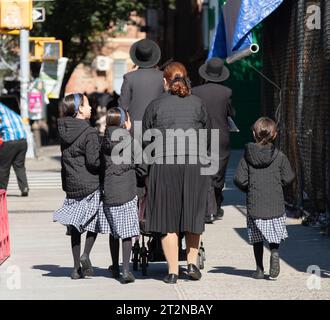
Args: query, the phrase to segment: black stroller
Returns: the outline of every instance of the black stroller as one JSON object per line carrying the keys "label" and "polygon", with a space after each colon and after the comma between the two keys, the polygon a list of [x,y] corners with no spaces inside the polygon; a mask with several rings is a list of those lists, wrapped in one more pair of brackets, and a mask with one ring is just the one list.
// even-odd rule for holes
{"label": "black stroller", "polygon": [[[161,234],[157,233],[149,233],[145,231],[144,206],[143,204],[141,209],[141,202],[140,204],[140,215],[139,220],[140,226],[140,234],[142,238],[142,243],[140,246],[140,237],[136,239],[134,244],[132,248],[132,254],[133,270],[137,271],[140,265],[143,276],[147,275],[147,268],[150,262],[157,262],[166,261],[162,248],[161,241]],[[198,254],[198,257],[196,265],[201,269],[205,268],[204,267],[205,255],[205,250],[202,242],[201,242]],[[179,261],[186,261],[186,252],[182,245],[184,236],[184,234],[180,234],[179,243]],[[145,237],[149,237],[146,243]]]}

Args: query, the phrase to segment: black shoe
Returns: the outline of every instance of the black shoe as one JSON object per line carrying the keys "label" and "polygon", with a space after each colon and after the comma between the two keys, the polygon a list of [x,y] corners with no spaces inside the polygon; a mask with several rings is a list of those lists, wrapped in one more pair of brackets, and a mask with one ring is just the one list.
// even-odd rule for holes
{"label": "black shoe", "polygon": [[187,270],[189,279],[194,280],[200,280],[202,276],[202,275],[198,268],[193,264],[188,264],[188,268]]}
{"label": "black shoe", "polygon": [[84,275],[80,266],[78,269],[73,269],[72,273],[71,274],[71,279],[76,280],[76,279],[80,279],[84,278]]}
{"label": "black shoe", "polygon": [[80,259],[80,260],[82,267],[82,272],[83,272],[85,276],[93,276],[94,272],[91,262],[89,258],[86,254],[83,254]]}
{"label": "black shoe", "polygon": [[27,197],[29,192],[29,190],[27,187],[25,188],[24,189],[21,193],[22,198],[23,197]]}
{"label": "black shoe", "polygon": [[67,234],[67,236],[71,236],[71,232],[72,234],[71,229],[72,231],[71,227],[72,226],[67,226],[66,236]]}
{"label": "black shoe", "polygon": [[278,250],[275,249],[271,251],[270,264],[269,278],[275,280],[279,276],[280,272],[280,265],[279,254]]}
{"label": "black shoe", "polygon": [[257,267],[256,271],[252,273],[252,277],[255,279],[263,279],[265,278],[264,271],[265,270],[263,270],[258,267]]}
{"label": "black shoe", "polygon": [[122,284],[133,283],[135,280],[135,278],[131,272],[124,271],[121,278],[121,282]]}
{"label": "black shoe", "polygon": [[178,275],[174,274],[168,274],[163,280],[165,283],[170,284],[176,284],[178,277]]}
{"label": "black shoe", "polygon": [[205,219],[205,224],[212,224],[214,220],[214,216],[211,214],[210,216],[206,216]]}
{"label": "black shoe", "polygon": [[110,266],[109,266],[108,270],[112,275],[113,278],[119,278],[120,276],[119,266],[116,267],[112,265]]}
{"label": "black shoe", "polygon": [[214,216],[214,220],[222,220],[224,215],[224,210],[222,208],[218,208],[217,214],[215,215]]}

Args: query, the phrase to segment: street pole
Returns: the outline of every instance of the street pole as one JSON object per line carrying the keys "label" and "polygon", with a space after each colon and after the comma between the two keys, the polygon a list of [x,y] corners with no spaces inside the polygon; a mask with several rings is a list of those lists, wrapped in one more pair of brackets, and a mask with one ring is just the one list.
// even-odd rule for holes
{"label": "street pole", "polygon": [[28,158],[33,158],[35,157],[33,136],[31,130],[29,122],[28,99],[28,91],[30,75],[29,49],[29,30],[21,29],[20,32],[20,109],[21,115],[24,125],[27,136],[27,140],[28,148],[26,156]]}
{"label": "street pole", "polygon": [[203,35],[203,46],[204,50],[208,50],[210,45],[209,40],[209,25],[208,18],[209,2],[208,0],[204,0],[202,6],[202,17]]}

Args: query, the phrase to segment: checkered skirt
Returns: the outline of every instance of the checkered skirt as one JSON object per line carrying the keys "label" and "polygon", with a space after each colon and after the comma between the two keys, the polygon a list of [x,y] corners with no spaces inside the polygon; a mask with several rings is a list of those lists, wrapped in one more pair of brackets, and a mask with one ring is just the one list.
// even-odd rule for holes
{"label": "checkered skirt", "polygon": [[113,237],[122,239],[134,237],[140,234],[139,226],[138,211],[137,201],[138,203],[138,199],[137,195],[134,199],[122,205],[116,206],[104,206],[104,212],[110,224],[111,232]]}
{"label": "checkered skirt", "polygon": [[274,243],[278,244],[282,242],[281,241],[287,239],[288,235],[285,222],[286,222],[286,214],[278,218],[270,219],[258,219],[252,218],[248,213],[247,218],[247,226],[248,236],[250,244],[252,244],[266,240],[269,243]]}
{"label": "checkered skirt", "polygon": [[111,232],[110,226],[108,221],[104,213],[103,207],[103,203],[101,200],[101,190],[97,189],[95,192],[82,199],[72,199],[66,198],[62,207],[53,213],[53,222],[58,222],[66,226],[73,226],[80,232],[89,231],[97,233],[108,234]]}

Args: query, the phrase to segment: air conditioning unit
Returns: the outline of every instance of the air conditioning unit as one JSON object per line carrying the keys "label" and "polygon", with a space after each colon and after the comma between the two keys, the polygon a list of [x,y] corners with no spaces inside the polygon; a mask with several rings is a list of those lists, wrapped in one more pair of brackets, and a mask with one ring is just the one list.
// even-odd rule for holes
{"label": "air conditioning unit", "polygon": [[96,69],[99,71],[108,71],[110,68],[110,58],[106,56],[97,56],[96,59]]}

